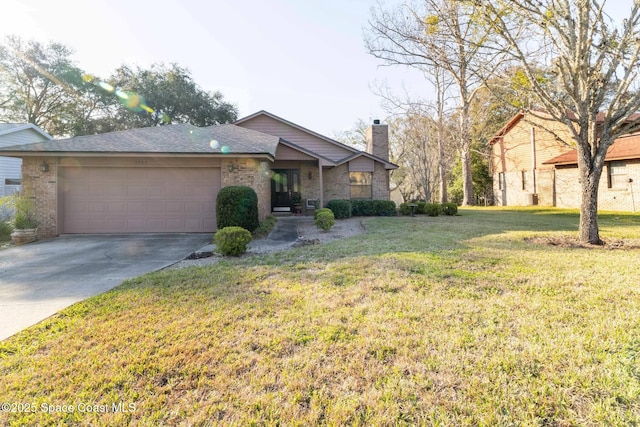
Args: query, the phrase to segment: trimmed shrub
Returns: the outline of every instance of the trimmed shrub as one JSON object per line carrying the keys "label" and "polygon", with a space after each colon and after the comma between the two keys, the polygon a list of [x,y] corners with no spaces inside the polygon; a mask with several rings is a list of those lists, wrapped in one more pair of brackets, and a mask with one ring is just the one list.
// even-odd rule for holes
{"label": "trimmed shrub", "polygon": [[214,237],[214,241],[218,250],[224,255],[237,256],[245,253],[248,244],[252,239],[251,233],[247,230],[241,227],[233,226],[226,227],[216,232]]}
{"label": "trimmed shrub", "polygon": [[458,208],[457,204],[449,202],[447,203],[442,204],[441,208],[444,215],[452,216],[457,214]]}
{"label": "trimmed shrub", "polygon": [[328,202],[327,207],[333,212],[335,219],[343,219],[351,217],[352,213],[352,206],[350,200],[336,199]]}
{"label": "trimmed shrub", "polygon": [[414,203],[417,205],[415,209],[415,213],[418,214],[427,214],[427,207],[426,209],[427,203],[423,201],[418,201]]}
{"label": "trimmed shrub", "polygon": [[427,203],[429,204],[425,204],[425,209],[424,207],[425,213],[429,216],[434,217],[439,215],[440,213],[441,208],[439,204],[431,203]]}
{"label": "trimmed shrub", "polygon": [[229,186],[221,189],[218,194],[216,200],[216,212],[217,228],[220,230],[232,226],[241,227],[251,232],[257,229],[259,225],[258,208],[258,198],[256,193],[251,187],[245,186]]}
{"label": "trimmed shrub", "polygon": [[397,210],[395,202],[390,200],[375,200],[376,210],[376,215],[381,216],[397,216]]}
{"label": "trimmed shrub", "polygon": [[387,200],[351,200],[352,208],[352,216],[396,216],[396,207],[395,202]]}
{"label": "trimmed shrub", "polygon": [[315,225],[325,231],[329,231],[335,223],[335,220],[333,212],[329,210],[329,212],[325,211],[319,213],[314,221]]}
{"label": "trimmed shrub", "polygon": [[411,214],[411,207],[409,206],[410,204],[409,202],[405,202],[400,204],[399,209],[401,215],[407,216]]}
{"label": "trimmed shrub", "polygon": [[323,208],[315,210],[314,215],[314,220],[317,219],[318,214],[322,212],[330,212],[333,216],[333,212],[331,209],[327,208]]}

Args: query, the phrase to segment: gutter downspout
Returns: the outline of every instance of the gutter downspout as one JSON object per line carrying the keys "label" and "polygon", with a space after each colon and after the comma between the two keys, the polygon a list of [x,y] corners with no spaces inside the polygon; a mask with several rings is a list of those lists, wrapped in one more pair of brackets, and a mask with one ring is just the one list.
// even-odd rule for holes
{"label": "gutter downspout", "polygon": [[536,171],[536,147],[535,128],[531,127],[530,137],[531,141],[532,159],[532,176],[533,190],[533,194],[537,194]]}
{"label": "gutter downspout", "polygon": [[319,182],[319,187],[320,191],[319,198],[319,208],[323,208],[324,206],[324,192],[323,179],[324,181],[323,174],[323,169],[322,164],[320,159],[318,159],[318,166],[319,172],[318,176]]}

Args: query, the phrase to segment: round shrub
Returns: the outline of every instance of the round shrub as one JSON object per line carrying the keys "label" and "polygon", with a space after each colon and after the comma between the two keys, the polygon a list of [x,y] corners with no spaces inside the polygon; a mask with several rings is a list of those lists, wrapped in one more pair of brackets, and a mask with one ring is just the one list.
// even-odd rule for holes
{"label": "round shrub", "polygon": [[442,204],[441,208],[444,215],[452,216],[457,214],[458,208],[457,204],[449,202],[447,203]]}
{"label": "round shrub", "polygon": [[406,216],[411,214],[411,210],[410,203],[406,202],[400,204],[399,208],[401,215],[402,215]]}
{"label": "round shrub", "polygon": [[418,214],[427,214],[427,210],[426,209],[427,203],[423,201],[418,201],[414,203],[417,205],[415,209],[415,213]]}
{"label": "round shrub", "polygon": [[314,222],[318,227],[325,231],[329,231],[335,223],[334,215],[331,211],[327,212],[319,212]]}
{"label": "round shrub", "polygon": [[241,227],[233,226],[226,227],[216,232],[214,237],[214,241],[218,250],[224,255],[237,256],[245,253],[248,244],[252,239],[251,233],[247,230]]}
{"label": "round shrub", "polygon": [[396,206],[395,202],[390,200],[375,200],[374,202],[376,215],[383,216],[397,216]]}
{"label": "round shrub", "polygon": [[441,209],[439,204],[432,203],[429,203],[425,204],[425,213],[429,216],[430,216],[434,217],[439,215],[440,213],[440,209]]}
{"label": "round shrub", "polygon": [[341,219],[350,218],[352,215],[352,206],[350,200],[336,199],[328,202],[327,207],[333,212],[335,219]]}
{"label": "round shrub", "polygon": [[322,212],[328,212],[332,214],[333,216],[333,212],[328,208],[323,208],[315,210],[314,215],[314,220],[317,219],[318,214],[319,214]]}
{"label": "round shrub", "polygon": [[229,186],[221,189],[218,194],[216,200],[216,214],[217,228],[220,230],[227,227],[234,226],[241,227],[251,232],[257,229],[259,225],[258,204],[258,198],[256,193],[251,187],[245,186]]}

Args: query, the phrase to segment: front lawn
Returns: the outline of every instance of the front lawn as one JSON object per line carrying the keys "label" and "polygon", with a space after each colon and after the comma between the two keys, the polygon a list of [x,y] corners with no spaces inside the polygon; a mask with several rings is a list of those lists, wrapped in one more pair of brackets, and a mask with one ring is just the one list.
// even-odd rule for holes
{"label": "front lawn", "polygon": [[[0,344],[0,401],[12,404],[9,409],[33,412],[0,411],[0,425],[364,425],[517,426],[636,425],[640,423],[640,250],[581,248],[536,244],[532,237],[576,235],[577,212],[546,209],[461,209],[458,217],[365,218],[366,234],[322,245],[298,248],[281,253],[224,261],[212,266],[154,273],[132,280],[107,293],[78,304]],[[640,239],[640,216],[614,213],[601,216],[602,239]]]}

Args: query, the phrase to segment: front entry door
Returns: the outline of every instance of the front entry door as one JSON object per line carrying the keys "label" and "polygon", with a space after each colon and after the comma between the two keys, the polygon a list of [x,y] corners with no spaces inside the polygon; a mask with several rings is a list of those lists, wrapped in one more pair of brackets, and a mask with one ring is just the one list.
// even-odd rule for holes
{"label": "front entry door", "polygon": [[272,212],[290,212],[294,199],[300,200],[300,175],[298,169],[276,169],[272,170],[273,174],[271,182],[272,206]]}

